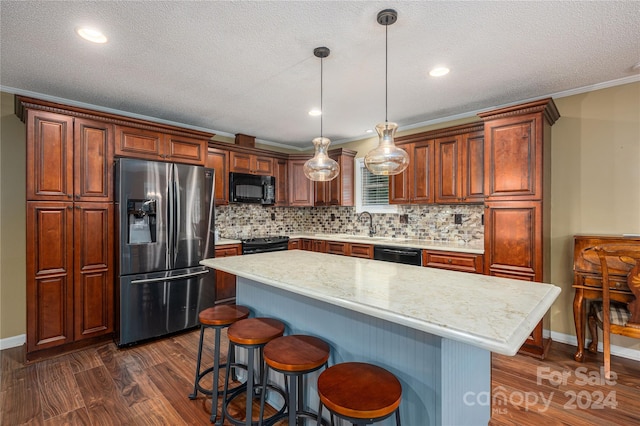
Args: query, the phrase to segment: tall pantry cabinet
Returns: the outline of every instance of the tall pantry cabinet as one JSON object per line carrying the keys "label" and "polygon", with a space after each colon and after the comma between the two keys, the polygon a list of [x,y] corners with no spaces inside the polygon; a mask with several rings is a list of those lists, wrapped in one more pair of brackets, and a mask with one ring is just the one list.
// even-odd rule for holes
{"label": "tall pantry cabinet", "polygon": [[60,114],[34,104],[25,103],[17,106],[21,119],[26,122],[27,165],[27,360],[39,351],[112,333],[114,329],[113,289],[114,211],[112,182],[113,146],[113,125],[105,122]]}
{"label": "tall pantry cabinet", "polygon": [[[485,202],[485,273],[495,276],[540,282],[549,282],[550,193],[550,157],[551,127],[560,116],[552,98],[478,114],[484,120]],[[520,350],[544,358],[550,340],[543,338],[541,321]]]}

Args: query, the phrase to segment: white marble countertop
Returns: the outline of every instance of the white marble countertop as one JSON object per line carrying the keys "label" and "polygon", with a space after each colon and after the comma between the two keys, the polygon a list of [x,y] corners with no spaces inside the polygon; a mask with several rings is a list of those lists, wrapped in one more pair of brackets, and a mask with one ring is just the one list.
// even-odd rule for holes
{"label": "white marble countertop", "polygon": [[[290,239],[306,238],[313,239],[331,241],[337,241],[389,246],[417,248],[422,249],[461,252],[476,254],[484,254],[484,246],[483,241],[477,240],[473,240],[467,243],[463,241],[457,242],[437,242],[428,240],[416,239],[410,239],[379,237],[370,237],[363,235],[316,233],[294,233],[289,235]],[[241,240],[237,239],[221,238],[214,245],[236,244],[240,244]]]}
{"label": "white marble countertop", "polygon": [[506,355],[514,355],[560,293],[560,288],[553,285],[458,272],[298,250],[283,251],[203,260],[200,264],[252,280],[416,329]]}
{"label": "white marble countertop", "polygon": [[409,239],[385,237],[369,237],[365,235],[335,234],[325,233],[300,233],[289,235],[290,239],[299,238],[309,238],[321,240],[350,242],[389,246],[413,248],[433,250],[463,252],[477,254],[484,254],[484,242],[480,240],[473,240],[466,243],[462,240],[458,242],[437,242],[429,240],[419,239]]}
{"label": "white marble countertop", "polygon": [[241,244],[242,240],[223,238],[219,238],[215,243],[216,246],[222,245],[233,244]]}

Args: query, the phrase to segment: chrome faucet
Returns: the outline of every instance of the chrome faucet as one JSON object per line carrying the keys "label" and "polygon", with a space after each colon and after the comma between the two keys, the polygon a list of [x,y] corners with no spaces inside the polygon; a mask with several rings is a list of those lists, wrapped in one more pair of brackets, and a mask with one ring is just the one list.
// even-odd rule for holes
{"label": "chrome faucet", "polygon": [[370,212],[366,211],[362,211],[358,216],[358,220],[359,222],[364,214],[368,215],[369,217],[370,224],[369,225],[369,237],[373,237],[376,233],[376,229],[374,225],[373,224],[372,216]]}

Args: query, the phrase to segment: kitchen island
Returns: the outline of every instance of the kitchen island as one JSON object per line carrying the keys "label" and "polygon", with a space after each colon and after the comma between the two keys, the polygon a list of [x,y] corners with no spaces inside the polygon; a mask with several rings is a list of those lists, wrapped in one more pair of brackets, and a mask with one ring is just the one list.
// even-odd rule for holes
{"label": "kitchen island", "polygon": [[[404,425],[440,425],[487,424],[491,415],[491,351],[513,356],[561,291],[557,286],[494,277],[296,250],[205,260],[201,264],[237,275],[237,303],[249,306],[254,316],[272,316],[285,322],[288,333],[304,333],[318,336],[329,342],[332,350],[330,364],[348,361],[370,362],[388,369],[398,377],[403,387],[401,414]],[[312,408],[318,404],[314,392],[307,392]]]}

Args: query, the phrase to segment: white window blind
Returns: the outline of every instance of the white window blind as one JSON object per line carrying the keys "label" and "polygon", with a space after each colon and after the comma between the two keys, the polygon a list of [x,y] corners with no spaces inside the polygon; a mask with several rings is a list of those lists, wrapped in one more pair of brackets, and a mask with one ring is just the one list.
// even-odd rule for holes
{"label": "white window blind", "polygon": [[389,205],[389,177],[376,175],[372,174],[364,165],[363,157],[355,159],[355,170],[356,214],[365,211],[372,213],[397,213],[398,209],[397,205]]}
{"label": "white window blind", "polygon": [[389,176],[375,175],[369,171],[366,167],[361,167],[362,195],[362,205],[388,205],[389,197]]}

